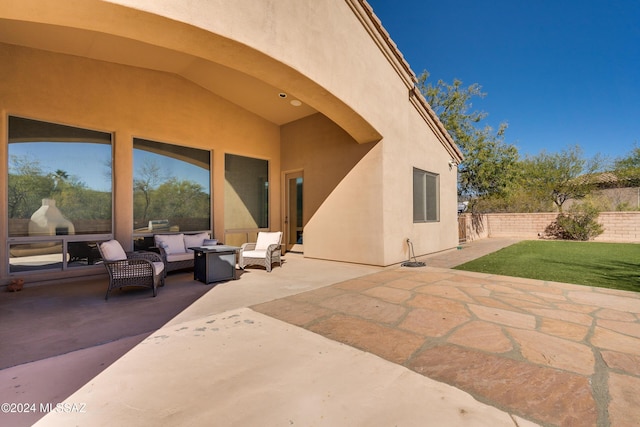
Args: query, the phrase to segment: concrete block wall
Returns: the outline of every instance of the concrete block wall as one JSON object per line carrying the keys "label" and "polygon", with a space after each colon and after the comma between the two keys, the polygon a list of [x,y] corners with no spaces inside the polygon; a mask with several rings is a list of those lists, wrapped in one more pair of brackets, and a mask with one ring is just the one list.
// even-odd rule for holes
{"label": "concrete block wall", "polygon": [[599,241],[630,242],[640,242],[640,212],[634,211],[632,212],[604,212],[600,214],[599,221],[604,227],[604,232],[594,240]]}
{"label": "concrete block wall", "polygon": [[[493,213],[474,217],[470,214],[461,215],[462,226],[466,231],[467,241],[490,237],[513,237],[529,239],[536,239],[556,217],[558,213]],[[604,226],[604,232],[594,240],[596,241],[621,242],[629,242],[640,243],[640,212],[636,211],[628,212],[604,212],[600,214],[598,222]]]}
{"label": "concrete block wall", "polygon": [[556,213],[516,213],[512,214],[487,214],[489,232],[491,237],[516,237],[537,238],[539,233],[542,234],[548,225],[557,217]]}

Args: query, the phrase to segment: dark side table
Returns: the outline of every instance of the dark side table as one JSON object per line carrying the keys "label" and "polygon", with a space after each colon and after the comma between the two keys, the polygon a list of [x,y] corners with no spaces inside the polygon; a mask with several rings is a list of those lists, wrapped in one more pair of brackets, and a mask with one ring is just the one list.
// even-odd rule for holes
{"label": "dark side table", "polygon": [[202,282],[206,284],[222,281],[233,280],[237,280],[236,271],[237,256],[241,248],[232,246],[220,245],[215,246],[190,247],[194,252],[194,279]]}

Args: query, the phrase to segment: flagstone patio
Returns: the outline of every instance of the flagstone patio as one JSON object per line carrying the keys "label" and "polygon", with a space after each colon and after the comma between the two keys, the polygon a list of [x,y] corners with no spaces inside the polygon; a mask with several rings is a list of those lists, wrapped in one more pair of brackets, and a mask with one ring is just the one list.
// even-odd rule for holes
{"label": "flagstone patio", "polygon": [[637,426],[640,421],[640,297],[637,293],[425,267],[384,271],[312,291],[253,306],[254,310],[374,354],[426,376],[465,390],[481,401],[541,424],[565,426]]}

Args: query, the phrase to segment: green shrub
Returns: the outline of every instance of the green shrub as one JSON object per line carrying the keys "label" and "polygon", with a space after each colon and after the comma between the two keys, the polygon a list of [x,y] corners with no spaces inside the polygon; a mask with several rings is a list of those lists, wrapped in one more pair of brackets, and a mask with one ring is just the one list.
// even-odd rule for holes
{"label": "green shrub", "polygon": [[604,229],[602,225],[596,221],[600,212],[592,203],[587,202],[575,206],[571,213],[560,213],[556,218],[545,230],[545,235],[551,238],[566,240],[572,240],[587,241],[592,239],[603,233]]}
{"label": "green shrub", "polygon": [[628,202],[620,202],[622,203],[618,203],[615,207],[615,211],[636,211],[640,210],[637,206],[635,206]]}

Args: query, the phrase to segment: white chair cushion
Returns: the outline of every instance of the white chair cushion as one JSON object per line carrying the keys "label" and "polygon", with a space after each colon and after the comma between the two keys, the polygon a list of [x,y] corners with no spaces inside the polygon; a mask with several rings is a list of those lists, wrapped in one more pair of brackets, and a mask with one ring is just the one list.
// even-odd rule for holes
{"label": "white chair cushion", "polygon": [[172,254],[168,254],[167,257],[167,262],[172,262],[189,260],[193,260],[195,258],[191,250],[191,253]]}
{"label": "white chair cushion", "polygon": [[164,271],[164,262],[160,261],[154,261],[153,264],[154,275],[158,275]]}
{"label": "white chair cushion", "polygon": [[109,261],[119,261],[128,259],[126,253],[120,244],[117,240],[112,240],[101,243],[100,246],[104,260]]}
{"label": "white chair cushion", "polygon": [[266,250],[252,250],[248,251],[243,251],[241,255],[245,258],[261,258],[265,259],[266,257]]}
{"label": "white chair cushion", "polygon": [[256,243],[255,250],[267,250],[269,245],[274,244],[280,244],[282,232],[259,232]]}
{"label": "white chair cushion", "polygon": [[184,242],[184,234],[180,233],[181,234],[172,234],[160,235],[158,234],[154,235],[154,239],[156,246],[163,247],[168,256],[169,254],[186,253]]}
{"label": "white chair cushion", "polygon": [[194,247],[200,247],[204,245],[204,241],[209,238],[209,234],[205,232],[197,234],[192,235],[186,234],[184,236],[184,250],[190,253],[193,253],[193,251],[187,248]]}

